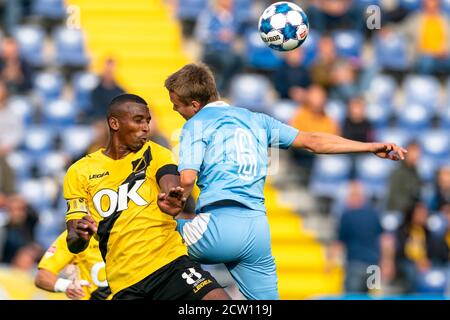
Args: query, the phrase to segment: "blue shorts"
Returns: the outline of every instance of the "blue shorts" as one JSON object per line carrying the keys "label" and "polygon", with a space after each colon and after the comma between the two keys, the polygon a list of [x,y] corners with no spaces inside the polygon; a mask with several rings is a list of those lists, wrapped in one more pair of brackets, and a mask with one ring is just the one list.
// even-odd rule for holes
{"label": "blue shorts", "polygon": [[203,264],[213,264],[224,263],[239,287],[242,293],[247,299],[258,300],[279,300],[276,269],[271,250],[271,244],[270,231],[266,213],[262,211],[257,211],[241,206],[212,206],[205,207],[193,220],[177,219],[177,228],[188,246],[189,255],[195,260]]}

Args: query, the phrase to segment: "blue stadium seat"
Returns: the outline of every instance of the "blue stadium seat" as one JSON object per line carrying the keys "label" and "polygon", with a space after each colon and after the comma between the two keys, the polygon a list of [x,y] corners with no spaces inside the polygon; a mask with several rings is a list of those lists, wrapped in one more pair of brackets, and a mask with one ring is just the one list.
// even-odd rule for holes
{"label": "blue stadium seat", "polygon": [[34,15],[36,15],[51,19],[64,19],[66,16],[65,0],[33,0],[31,10]]}
{"label": "blue stadium seat", "polygon": [[332,99],[334,100],[328,100],[325,107],[325,110],[328,116],[330,116],[335,121],[340,124],[342,124],[345,119],[347,111],[346,105],[341,101],[340,100],[336,100]]}
{"label": "blue stadium seat", "polygon": [[332,36],[336,47],[336,51],[339,56],[345,58],[357,58],[361,57],[362,50],[364,41],[363,37],[361,33],[357,31],[341,30],[333,32]]}
{"label": "blue stadium seat", "polygon": [[315,60],[317,55],[318,49],[318,43],[320,39],[320,34],[318,31],[310,29],[307,37],[305,41],[302,45],[302,47],[304,54],[304,60],[303,62],[306,67],[309,67]]}
{"label": "blue stadium seat", "polygon": [[254,1],[252,0],[234,0],[233,7],[233,11],[236,18],[240,23],[245,23],[250,21],[252,17],[252,6]]}
{"label": "blue stadium seat", "polygon": [[42,27],[38,26],[30,25],[19,25],[14,32],[14,37],[17,41],[21,56],[28,62],[33,66],[37,66],[38,67],[43,66],[45,61],[44,56],[44,51],[45,33]]}
{"label": "blue stadium seat", "polygon": [[43,103],[47,103],[50,101],[55,100],[60,97],[63,90],[64,85],[64,81],[63,77],[60,73],[52,72],[42,72],[37,74],[34,80],[34,88],[39,96]]}
{"label": "blue stadium seat", "polygon": [[419,140],[423,154],[423,155],[431,158],[435,161],[442,164],[449,160],[450,160],[450,136],[448,131],[440,130],[436,129],[432,129],[424,132],[421,132],[419,136]]}
{"label": "blue stadium seat", "polygon": [[382,129],[377,129],[375,132],[375,140],[382,142],[385,142],[394,143],[400,146],[401,146],[405,148],[412,138],[408,133],[404,131],[399,128],[380,128]]}
{"label": "blue stadium seat", "polygon": [[395,80],[392,76],[380,74],[373,78],[370,82],[369,89],[369,95],[373,98],[375,102],[387,103],[391,105],[393,101],[397,88],[397,84]]}
{"label": "blue stadium seat", "polygon": [[441,6],[442,10],[446,13],[447,16],[450,16],[450,0],[441,0]]}
{"label": "blue stadium seat", "polygon": [[356,161],[356,177],[360,180],[364,187],[368,195],[376,198],[381,199],[386,195],[388,179],[391,172],[394,167],[394,162],[384,159],[379,158],[373,155],[369,154],[370,155],[363,155],[358,157]]}
{"label": "blue stadium seat", "polygon": [[32,168],[36,163],[36,159],[33,154],[23,150],[16,150],[7,155],[6,160],[13,170],[14,170],[16,177],[19,181],[31,178],[32,174]]}
{"label": "blue stadium seat", "polygon": [[433,110],[421,104],[414,103],[412,104],[408,104],[404,106],[400,109],[396,109],[395,113],[397,118],[397,124],[401,129],[406,130],[410,135],[415,136],[421,134],[421,130],[427,129],[431,127],[431,121],[434,113]]}
{"label": "blue stadium seat", "polygon": [[381,214],[380,220],[382,228],[387,232],[395,232],[401,224],[403,221],[404,214],[400,211],[386,211]]}
{"label": "blue stadium seat", "polygon": [[40,178],[36,179],[28,179],[20,182],[18,188],[19,193],[24,196],[28,203],[30,203],[36,210],[40,211],[49,207],[54,199],[56,195],[57,191],[57,187],[53,179],[47,178]]}
{"label": "blue stadium seat", "polygon": [[50,102],[44,106],[42,111],[43,115],[43,124],[50,127],[61,128],[75,124],[77,116],[77,110],[71,102],[62,99],[58,99]]}
{"label": "blue stadium seat", "polygon": [[343,186],[346,185],[350,177],[352,163],[349,156],[345,155],[320,155],[315,159],[311,175],[311,178],[309,188],[312,193],[316,196],[322,196],[337,199],[339,196],[338,189]]}
{"label": "blue stadium seat", "polygon": [[416,292],[422,294],[440,294],[444,295],[446,291],[449,280],[445,269],[432,268],[423,272],[419,272],[416,281]]}
{"label": "blue stadium seat", "polygon": [[430,183],[434,181],[436,172],[439,167],[439,166],[438,162],[431,157],[426,156],[422,155],[419,160],[417,166],[417,170],[421,179],[426,183]]}
{"label": "blue stadium seat", "polygon": [[449,132],[450,132],[450,103],[448,106],[442,109],[439,115],[440,123],[440,128]]}
{"label": "blue stadium seat", "polygon": [[431,76],[421,75],[409,75],[404,78],[403,88],[405,96],[405,103],[410,104],[417,103],[433,109],[438,107],[438,103],[440,91],[440,84],[436,77]]}
{"label": "blue stadium seat", "polygon": [[407,71],[411,64],[408,57],[408,45],[407,40],[405,36],[399,33],[395,32],[391,32],[384,36],[376,35],[373,42],[375,53],[375,57],[377,62],[383,69],[399,71]]}
{"label": "blue stadium seat", "polygon": [[90,60],[86,54],[84,40],[84,36],[81,30],[62,27],[55,29],[53,36],[55,45],[56,57],[56,61],[59,65],[63,66],[78,67],[83,67],[87,65]]}
{"label": "blue stadium seat", "polygon": [[277,101],[273,104],[271,106],[268,110],[268,114],[281,121],[285,123],[289,123],[294,116],[296,112],[298,109],[298,105],[299,104],[294,101],[286,99],[282,99],[284,100],[279,100]]}
{"label": "blue stadium seat", "polygon": [[62,150],[71,156],[75,157],[80,155],[85,152],[88,147],[92,141],[94,136],[93,129],[89,126],[75,125],[64,129],[61,133]]}
{"label": "blue stadium seat", "polygon": [[444,214],[440,212],[432,214],[427,218],[427,226],[429,230],[433,235],[440,236],[445,236],[447,230],[448,224],[449,223]]}
{"label": "blue stadium seat", "polygon": [[39,170],[40,176],[46,176],[55,177],[63,173],[64,173],[68,159],[67,155],[62,152],[52,151],[38,158],[37,162]]}
{"label": "blue stadium seat", "polygon": [[379,102],[377,103],[370,103],[366,105],[366,116],[367,118],[375,128],[379,128],[379,129],[387,127],[389,123],[392,113],[392,107],[386,103]]}
{"label": "blue stadium seat", "polygon": [[191,19],[195,20],[204,9],[207,8],[208,4],[208,0],[179,0],[178,3],[177,10],[176,14],[178,19]]}
{"label": "blue stadium seat", "polygon": [[360,1],[356,1],[365,6],[373,5],[377,5],[380,6],[381,2],[381,0],[358,0]]}
{"label": "blue stadium seat", "polygon": [[74,102],[78,109],[86,111],[86,110],[90,110],[91,106],[91,92],[95,89],[99,82],[99,77],[95,73],[87,72],[78,72],[73,75],[71,82],[74,92]]}
{"label": "blue stadium seat", "polygon": [[41,155],[49,152],[53,148],[55,135],[53,130],[47,127],[41,126],[32,126],[27,128],[23,142],[23,146],[25,150],[30,152],[36,155]]}
{"label": "blue stadium seat", "polygon": [[414,11],[419,9],[421,8],[422,0],[398,0],[398,5],[403,8],[410,11]]}
{"label": "blue stadium seat", "polygon": [[7,103],[7,107],[22,118],[24,122],[25,125],[30,125],[33,121],[35,111],[31,102],[30,99],[25,96],[21,96],[17,95],[18,96],[13,96],[9,97]]}
{"label": "blue stadium seat", "polygon": [[60,212],[51,209],[45,208],[39,212],[39,222],[35,228],[35,235],[37,243],[44,248],[48,248],[64,229],[64,221],[61,221],[60,216]]}
{"label": "blue stadium seat", "polygon": [[277,54],[275,50],[269,48],[262,40],[258,31],[256,30],[246,32],[245,37],[245,44],[246,48],[245,53],[245,59],[248,66],[254,68],[265,70],[272,70],[277,68],[281,66],[283,62],[282,58]]}
{"label": "blue stadium seat", "polygon": [[270,104],[270,91],[272,90],[272,86],[269,80],[265,76],[256,74],[241,74],[234,77],[231,83],[230,93],[230,97],[233,105],[249,109],[253,111],[257,111],[262,112],[266,111]]}

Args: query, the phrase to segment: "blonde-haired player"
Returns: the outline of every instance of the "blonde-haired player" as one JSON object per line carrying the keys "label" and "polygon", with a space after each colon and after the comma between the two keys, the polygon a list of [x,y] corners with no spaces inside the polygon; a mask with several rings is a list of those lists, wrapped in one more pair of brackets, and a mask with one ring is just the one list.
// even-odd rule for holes
{"label": "blonde-haired player", "polygon": [[[111,295],[111,291],[106,280],[105,265],[101,255],[96,237],[92,237],[86,250],[78,254],[74,254],[69,251],[66,240],[67,235],[67,231],[63,231],[47,250],[41,259],[38,265],[38,271],[35,277],[35,284],[37,287],[50,292],[64,292],[68,298],[76,300],[81,299],[102,300],[106,299]],[[69,279],[58,277],[62,270],[66,268],[72,267],[72,275]]]}

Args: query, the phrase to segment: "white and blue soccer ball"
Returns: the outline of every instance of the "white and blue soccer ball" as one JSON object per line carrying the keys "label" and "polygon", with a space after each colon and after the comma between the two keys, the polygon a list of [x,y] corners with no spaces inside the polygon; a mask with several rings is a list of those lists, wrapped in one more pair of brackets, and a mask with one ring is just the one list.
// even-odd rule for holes
{"label": "white and blue soccer ball", "polygon": [[289,51],[297,48],[304,42],[308,35],[309,31],[309,24],[307,16],[303,10],[297,5],[291,2],[282,1],[273,4],[266,8],[260,17],[258,27],[263,42],[271,48],[280,51]]}

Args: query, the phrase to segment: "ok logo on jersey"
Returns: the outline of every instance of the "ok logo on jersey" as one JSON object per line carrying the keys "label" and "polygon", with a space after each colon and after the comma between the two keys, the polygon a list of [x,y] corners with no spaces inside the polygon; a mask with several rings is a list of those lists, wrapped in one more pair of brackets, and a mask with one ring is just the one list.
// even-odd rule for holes
{"label": "ok logo on jersey", "polygon": [[[117,192],[111,189],[103,189],[97,192],[93,197],[93,201],[95,208],[100,215],[105,218],[109,217],[113,213],[117,211],[122,211],[128,209],[128,200],[133,201],[136,205],[141,206],[147,205],[149,203],[137,193],[138,190],[145,181],[145,179],[140,179],[142,180],[137,180],[133,187],[129,191],[129,183],[124,184],[119,187]],[[104,196],[108,197],[109,203],[109,208],[105,211],[102,207],[102,199]]]}

